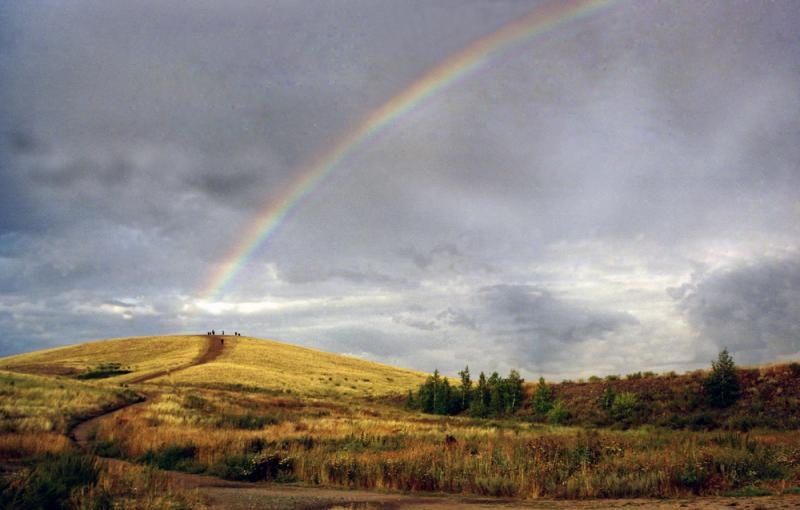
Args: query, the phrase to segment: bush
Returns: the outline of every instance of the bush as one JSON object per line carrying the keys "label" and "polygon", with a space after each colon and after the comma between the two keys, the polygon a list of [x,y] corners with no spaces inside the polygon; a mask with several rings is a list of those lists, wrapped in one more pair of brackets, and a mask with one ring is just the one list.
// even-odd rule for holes
{"label": "bush", "polygon": [[566,407],[565,403],[560,400],[555,402],[553,406],[547,414],[547,421],[552,424],[559,425],[563,425],[567,423],[570,418],[570,414]]}
{"label": "bush", "polygon": [[198,449],[192,444],[180,445],[182,444],[170,444],[159,450],[149,450],[137,460],[142,463],[154,466],[164,470],[175,470],[196,473],[204,471],[204,468],[195,461],[195,457]]}
{"label": "bush", "polygon": [[624,428],[630,427],[645,422],[649,411],[646,405],[641,400],[637,394],[633,392],[621,392],[615,395],[609,411],[610,416],[615,423]]}
{"label": "bush", "polygon": [[259,416],[248,413],[241,415],[230,415],[226,414],[219,417],[215,423],[218,428],[231,428],[249,430],[259,430],[263,428],[267,425],[273,425],[281,422],[280,418],[276,416]]}
{"label": "bush", "polygon": [[294,480],[294,459],[275,452],[263,452],[256,454],[245,454],[233,455],[223,458],[209,470],[211,474],[228,480],[245,481],[264,481],[289,482]]}
{"label": "bush", "polygon": [[19,485],[6,484],[0,496],[0,507],[11,509],[64,509],[69,508],[69,500],[71,496],[81,489],[94,486],[97,482],[101,470],[93,456],[68,451],[55,454],[48,454],[37,459],[34,466]]}
{"label": "bush", "polygon": [[693,460],[687,460],[682,469],[677,473],[673,482],[679,487],[689,489],[695,494],[699,494],[706,484],[709,478],[708,470],[701,464]]}
{"label": "bush", "polygon": [[97,366],[82,374],[75,376],[78,379],[86,380],[91,379],[98,379],[111,377],[130,373],[132,371],[128,368],[122,369],[120,363],[102,363]]}

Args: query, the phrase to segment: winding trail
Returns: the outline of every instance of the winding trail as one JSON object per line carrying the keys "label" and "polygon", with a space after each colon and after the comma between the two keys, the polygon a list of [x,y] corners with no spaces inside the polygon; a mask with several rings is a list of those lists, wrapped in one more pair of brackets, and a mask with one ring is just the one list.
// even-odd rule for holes
{"label": "winding trail", "polygon": [[[130,407],[144,404],[149,397],[140,390],[137,394],[139,398],[132,402],[127,402],[119,406],[107,409],[101,413],[90,416],[85,419],[71,424],[65,434],[83,451],[91,451],[89,438],[99,421],[105,419],[110,415]],[[175,372],[214,361],[221,356],[224,351],[224,336],[208,336],[208,344],[205,351],[188,363],[170,369],[147,373],[129,380],[126,384],[137,384],[168,375]]]}

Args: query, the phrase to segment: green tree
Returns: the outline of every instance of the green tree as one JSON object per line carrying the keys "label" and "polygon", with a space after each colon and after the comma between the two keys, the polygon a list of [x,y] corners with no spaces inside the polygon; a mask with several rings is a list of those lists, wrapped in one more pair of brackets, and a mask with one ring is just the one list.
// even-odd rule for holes
{"label": "green tree", "polygon": [[459,374],[461,382],[460,393],[461,400],[460,405],[460,411],[468,409],[470,404],[472,388],[472,382],[470,376],[469,367],[465,366],[464,370],[460,371]]}
{"label": "green tree", "polygon": [[505,396],[501,378],[495,370],[489,378],[487,382],[489,391],[489,396],[488,411],[490,415],[495,417],[499,416],[503,413]]}
{"label": "green tree", "polygon": [[540,417],[545,417],[549,411],[554,407],[554,400],[552,390],[546,383],[544,378],[540,377],[537,387],[532,399],[532,404],[535,414]]}
{"label": "green tree", "polygon": [[419,409],[419,403],[418,403],[414,393],[412,390],[409,390],[406,398],[405,407],[406,409],[411,410]]}
{"label": "green tree", "polygon": [[450,409],[452,398],[451,392],[452,393],[449,381],[445,378],[441,378],[440,382],[437,385],[437,392],[433,412],[434,414],[445,415],[450,414]]}
{"label": "green tree", "polygon": [[488,383],[484,373],[481,371],[476,388],[473,393],[469,409],[469,414],[474,417],[487,417],[489,413],[488,407],[490,398],[490,392]]}
{"label": "green tree", "polygon": [[740,385],[735,364],[727,349],[723,349],[719,354],[717,359],[711,362],[712,366],[712,370],[704,382],[704,388],[709,404],[714,407],[723,408],[728,407],[736,402],[739,398],[741,394]]}
{"label": "green tree", "polygon": [[524,380],[517,370],[511,369],[508,376],[504,381],[504,410],[506,414],[513,414],[522,404],[524,397],[524,388],[523,390]]}

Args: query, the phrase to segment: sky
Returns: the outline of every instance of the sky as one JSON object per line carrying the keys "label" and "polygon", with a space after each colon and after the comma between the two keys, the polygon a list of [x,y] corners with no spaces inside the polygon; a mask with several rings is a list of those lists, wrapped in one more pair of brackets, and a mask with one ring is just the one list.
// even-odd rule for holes
{"label": "sky", "polygon": [[8,1],[0,8],[0,356],[105,338],[225,330],[452,376],[467,364],[474,373],[518,369],[527,380],[704,368],[726,347],[741,366],[800,359],[800,15],[800,1],[612,1],[496,48],[473,67],[377,125],[299,194],[247,255],[240,249],[266,211],[282,202],[331,150],[348,143],[373,114],[456,56],[532,13],[568,10],[574,2],[495,0],[176,1],[150,0]]}

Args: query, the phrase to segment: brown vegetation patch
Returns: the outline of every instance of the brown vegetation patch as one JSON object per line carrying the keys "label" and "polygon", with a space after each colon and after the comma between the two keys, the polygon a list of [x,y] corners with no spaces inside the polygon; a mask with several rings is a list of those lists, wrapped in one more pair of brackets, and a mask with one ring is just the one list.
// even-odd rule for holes
{"label": "brown vegetation patch", "polygon": [[37,375],[56,376],[73,376],[78,374],[82,371],[74,367],[54,364],[28,364],[24,365],[18,365],[5,367],[6,370],[22,373]]}

